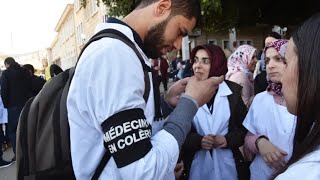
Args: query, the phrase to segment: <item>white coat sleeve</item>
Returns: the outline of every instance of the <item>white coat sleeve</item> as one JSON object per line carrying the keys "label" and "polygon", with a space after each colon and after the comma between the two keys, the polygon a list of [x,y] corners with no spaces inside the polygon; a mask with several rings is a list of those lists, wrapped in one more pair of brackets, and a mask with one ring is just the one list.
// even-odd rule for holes
{"label": "white coat sleeve", "polygon": [[[106,121],[109,117],[126,110],[134,109],[138,108],[144,110],[146,105],[143,96],[145,87],[144,80],[144,76],[141,64],[134,51],[118,40],[105,38],[90,45],[86,50],[78,66],[72,83],[77,84],[81,91],[76,99],[77,104],[80,104],[83,113],[87,113],[89,117],[88,123],[92,125],[103,135],[101,124]],[[168,173],[173,172],[179,153],[179,148],[177,142],[173,136],[163,129],[150,138],[152,146],[151,150],[142,158],[124,167],[118,168],[122,179],[163,179]]]}
{"label": "white coat sleeve", "polygon": [[318,162],[314,161],[315,162],[306,162],[298,163],[294,164],[290,167],[283,173],[278,176],[277,176],[275,180],[299,180],[303,179],[308,180],[319,180],[320,178],[320,169],[319,160]]}
{"label": "white coat sleeve", "polygon": [[244,121],[243,120],[243,125],[247,130],[253,134],[257,134],[257,132],[255,126],[257,122],[256,122],[258,118],[256,118],[256,114],[255,110],[256,106],[260,106],[256,103],[256,99],[255,97],[251,105]]}

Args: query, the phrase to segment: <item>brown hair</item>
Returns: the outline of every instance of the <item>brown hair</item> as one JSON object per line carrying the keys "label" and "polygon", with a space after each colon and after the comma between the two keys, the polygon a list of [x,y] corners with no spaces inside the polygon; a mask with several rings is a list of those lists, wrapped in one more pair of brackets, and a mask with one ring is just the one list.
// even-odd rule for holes
{"label": "brown hair", "polygon": [[292,38],[295,44],[295,51],[298,56],[298,70],[299,76],[298,81],[297,104],[297,121],[293,146],[293,155],[285,167],[276,173],[278,175],[283,172],[292,164],[298,161],[303,157],[317,148],[320,144],[320,113],[319,109],[320,105],[320,95],[319,91],[320,87],[320,71],[319,73],[320,65],[319,61],[320,59],[320,53],[319,49],[320,45],[320,12],[310,18],[294,33]]}

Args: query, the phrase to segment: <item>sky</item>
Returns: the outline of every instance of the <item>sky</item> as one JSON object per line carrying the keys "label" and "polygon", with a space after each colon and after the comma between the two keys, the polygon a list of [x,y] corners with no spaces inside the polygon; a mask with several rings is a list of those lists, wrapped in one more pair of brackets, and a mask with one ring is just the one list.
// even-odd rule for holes
{"label": "sky", "polygon": [[54,30],[65,8],[68,3],[73,3],[73,0],[0,0],[0,53],[9,54],[18,54],[31,52],[44,49],[50,46],[56,34]]}

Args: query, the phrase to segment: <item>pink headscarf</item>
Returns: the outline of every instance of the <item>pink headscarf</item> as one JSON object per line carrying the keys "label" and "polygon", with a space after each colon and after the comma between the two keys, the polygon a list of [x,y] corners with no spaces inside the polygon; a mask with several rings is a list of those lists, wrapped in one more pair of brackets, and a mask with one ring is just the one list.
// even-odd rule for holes
{"label": "pink headscarf", "polygon": [[228,71],[226,75],[226,80],[230,79],[231,75],[232,75],[237,72],[241,72],[245,73],[248,77],[250,81],[253,81],[253,74],[249,69],[248,65],[249,65],[256,50],[255,48],[249,45],[242,45],[238,47],[235,52],[232,53],[228,59]]}

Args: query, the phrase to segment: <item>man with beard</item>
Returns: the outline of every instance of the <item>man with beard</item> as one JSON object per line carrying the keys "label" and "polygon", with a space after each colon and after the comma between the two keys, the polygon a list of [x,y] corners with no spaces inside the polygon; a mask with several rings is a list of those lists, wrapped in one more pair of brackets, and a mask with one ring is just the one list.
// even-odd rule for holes
{"label": "man with beard", "polygon": [[[218,85],[224,79],[222,77],[201,81],[193,77],[179,81],[170,87],[166,94],[161,100],[161,111],[156,107],[160,107],[159,95],[154,93],[151,74],[149,71],[149,77],[144,75],[143,64],[149,68],[151,65],[148,58],[155,59],[174,49],[180,50],[182,40],[194,27],[200,15],[200,5],[199,0],[141,0],[140,4],[128,15],[121,21],[110,17],[108,22],[97,27],[97,33],[103,29],[114,29],[121,32],[133,42],[144,60],[142,63],[132,49],[120,40],[109,38],[103,38],[90,44],[81,55],[68,93],[67,102],[68,116],[70,128],[71,153],[73,169],[77,179],[92,179],[99,163],[107,152],[112,158],[108,159],[106,166],[102,168],[100,179],[128,179],[132,180],[149,179],[174,179],[174,169],[178,159],[180,149],[190,129],[192,119],[198,109],[212,97]],[[144,94],[148,87],[150,92],[145,99]],[[147,81],[151,81],[150,86],[146,87]],[[161,120],[167,116],[166,121]]]}

